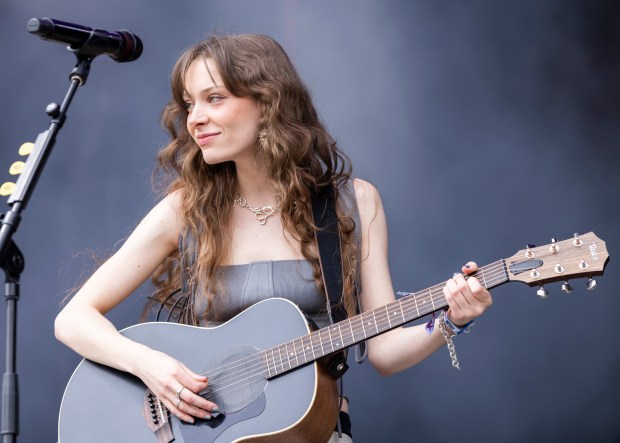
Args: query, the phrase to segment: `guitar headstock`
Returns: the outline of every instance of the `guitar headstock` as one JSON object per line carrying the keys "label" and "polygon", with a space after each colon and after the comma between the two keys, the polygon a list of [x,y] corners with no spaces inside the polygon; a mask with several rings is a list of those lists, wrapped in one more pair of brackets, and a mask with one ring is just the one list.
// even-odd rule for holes
{"label": "guitar headstock", "polygon": [[535,247],[531,245],[505,260],[509,281],[522,281],[530,286],[542,286],[538,296],[545,297],[547,292],[542,288],[543,284],[559,281],[566,281],[562,288],[566,292],[572,291],[567,280],[582,277],[589,277],[587,288],[592,290],[597,283],[590,277],[598,275],[602,275],[609,258],[605,243],[592,232],[577,234],[572,238],[561,241],[554,241],[547,245]]}

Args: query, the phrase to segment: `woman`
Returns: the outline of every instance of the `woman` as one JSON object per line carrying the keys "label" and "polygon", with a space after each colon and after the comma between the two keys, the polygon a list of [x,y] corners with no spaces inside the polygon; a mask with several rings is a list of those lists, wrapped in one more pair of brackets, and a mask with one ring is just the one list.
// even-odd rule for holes
{"label": "woman", "polygon": [[[359,298],[362,310],[374,309],[395,300],[388,267],[386,221],[379,194],[369,182],[350,178],[348,162],[318,119],[309,94],[282,48],[273,39],[258,35],[213,36],[187,50],[177,62],[172,73],[172,100],[164,111],[163,121],[173,140],[159,153],[159,162],[171,179],[165,198],[150,211],[120,249],[100,267],[57,316],[56,329],[57,338],[88,359],[134,374],[181,420],[192,423],[197,419],[210,419],[219,406],[198,395],[210,381],[169,356],[123,337],[104,316],[151,275],[160,287],[155,296],[161,301],[181,283],[181,262],[186,263],[191,297],[182,315],[185,322],[207,325],[227,320],[252,303],[273,296],[289,296],[322,327],[327,323],[310,206],[312,189],[335,183],[342,240],[344,303],[349,313],[355,312],[355,287],[361,287]],[[399,328],[371,339],[368,345],[368,360],[382,374],[392,374],[417,364],[446,343],[440,331],[429,332],[422,326]],[[443,290],[449,305],[446,317],[455,325],[466,325],[491,305],[491,296],[476,279],[455,274]],[[464,274],[474,272],[477,266],[471,262],[463,268]],[[282,290],[281,282],[294,286],[295,292]],[[179,249],[179,237],[187,247]]]}

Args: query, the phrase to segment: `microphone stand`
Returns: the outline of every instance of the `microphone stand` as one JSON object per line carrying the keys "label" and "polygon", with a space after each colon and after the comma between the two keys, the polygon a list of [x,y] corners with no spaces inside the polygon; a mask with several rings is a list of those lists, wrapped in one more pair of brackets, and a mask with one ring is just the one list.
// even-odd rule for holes
{"label": "microphone stand", "polygon": [[84,85],[90,71],[90,65],[95,56],[81,53],[79,49],[68,48],[76,55],[77,62],[70,75],[70,87],[61,105],[54,103],[47,105],[46,112],[51,118],[50,128],[38,135],[32,151],[8,201],[10,208],[2,217],[0,229],[0,267],[5,271],[6,325],[6,368],[2,382],[2,404],[1,433],[3,443],[15,443],[19,432],[19,406],[18,377],[16,370],[17,303],[19,299],[19,277],[24,268],[24,257],[12,238],[21,220],[21,213],[25,208],[55,143],[57,135],[66,120],[66,113],[78,87]]}

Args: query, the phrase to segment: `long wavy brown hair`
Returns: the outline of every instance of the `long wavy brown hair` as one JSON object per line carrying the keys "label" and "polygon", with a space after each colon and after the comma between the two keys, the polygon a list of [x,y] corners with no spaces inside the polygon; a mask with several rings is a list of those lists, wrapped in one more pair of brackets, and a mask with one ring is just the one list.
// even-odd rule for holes
{"label": "long wavy brown hair", "polygon": [[[311,213],[311,195],[316,189],[334,183],[338,191],[350,179],[351,169],[349,160],[340,150],[319,119],[309,93],[284,50],[275,40],[263,35],[214,35],[186,50],[178,59],[171,74],[172,98],[162,113],[162,123],[171,136],[171,142],[159,152],[156,180],[163,183],[164,195],[178,191],[184,240],[188,246],[172,253],[151,277],[157,289],[144,310],[148,312],[154,304],[171,306],[169,295],[181,287],[181,267],[187,268],[189,296],[182,304],[180,321],[197,325],[207,314],[221,286],[218,281],[218,268],[227,263],[231,234],[230,220],[234,201],[236,175],[234,162],[209,165],[204,161],[200,150],[186,129],[187,114],[184,98],[184,80],[190,65],[197,59],[213,59],[227,90],[235,96],[255,98],[263,110],[258,130],[265,130],[268,137],[256,143],[265,161],[265,172],[273,184],[280,203],[283,227],[290,236],[300,243],[302,255],[312,263],[316,286],[324,293],[320,267],[315,245],[314,226]],[[353,219],[342,211],[342,204],[337,208],[342,240],[344,304],[349,313],[355,313],[355,285],[358,262]],[[195,312],[196,300],[191,297],[206,297],[207,312]]]}

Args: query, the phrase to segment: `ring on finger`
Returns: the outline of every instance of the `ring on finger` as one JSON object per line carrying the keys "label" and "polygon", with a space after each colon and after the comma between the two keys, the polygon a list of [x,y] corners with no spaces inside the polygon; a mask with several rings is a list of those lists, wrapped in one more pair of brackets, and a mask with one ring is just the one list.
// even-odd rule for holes
{"label": "ring on finger", "polygon": [[179,409],[179,406],[182,401],[183,400],[179,398],[175,405],[175,408]]}
{"label": "ring on finger", "polygon": [[184,386],[182,386],[176,390],[176,396],[179,401],[181,398],[180,396],[182,391],[187,388]]}

